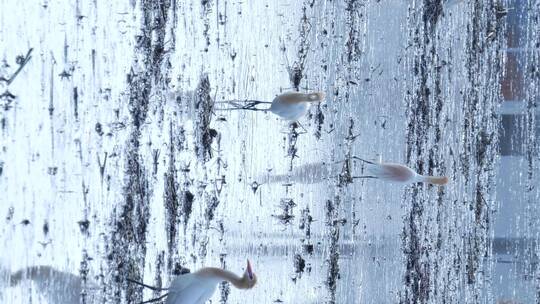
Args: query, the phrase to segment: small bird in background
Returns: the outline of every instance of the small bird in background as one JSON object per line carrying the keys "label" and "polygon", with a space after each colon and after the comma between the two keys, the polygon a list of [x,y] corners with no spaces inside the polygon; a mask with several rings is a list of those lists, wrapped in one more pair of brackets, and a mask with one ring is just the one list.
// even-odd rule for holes
{"label": "small bird in background", "polygon": [[206,267],[199,270],[193,273],[188,273],[175,277],[169,288],[156,288],[136,281],[130,280],[129,281],[154,290],[166,290],[169,292],[164,295],[155,299],[148,300],[142,303],[156,302],[166,297],[165,304],[204,304],[211,298],[219,283],[226,281],[230,283],[238,289],[250,289],[254,287],[257,282],[257,278],[253,272],[249,259],[244,273],[241,277],[229,271],[220,268]]}
{"label": "small bird in background", "polygon": [[[226,101],[223,103],[227,103],[233,106],[233,108],[227,108],[221,110],[239,110],[262,111],[269,111],[285,120],[292,121],[296,121],[305,115],[313,103],[322,102],[325,97],[325,93],[321,92],[302,93],[298,92],[286,92],[275,97],[272,102],[253,100],[246,100]],[[260,104],[270,104],[270,107],[263,109],[256,107]]]}
{"label": "small bird in background", "polygon": [[49,303],[66,304],[76,304],[80,303],[80,300],[82,288],[82,281],[80,277],[74,274],[57,270],[49,266],[42,265],[44,266],[31,266],[17,271],[9,275],[9,285],[12,287],[16,287],[24,281],[29,280],[33,282],[39,291]]}
{"label": "small bird in background", "polygon": [[449,179],[445,176],[428,176],[420,175],[410,168],[401,164],[387,163],[377,163],[365,160],[358,157],[353,157],[354,159],[358,159],[366,164],[366,172],[371,175],[365,176],[356,176],[353,178],[375,178],[391,182],[404,183],[421,182],[439,185],[444,185],[448,183]]}

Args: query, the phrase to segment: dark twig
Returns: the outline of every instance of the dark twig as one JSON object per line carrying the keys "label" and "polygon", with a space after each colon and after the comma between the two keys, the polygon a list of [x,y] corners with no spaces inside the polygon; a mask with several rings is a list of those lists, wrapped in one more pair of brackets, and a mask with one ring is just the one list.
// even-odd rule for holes
{"label": "dark twig", "polygon": [[106,151],[104,154],[104,160],[102,164],[101,161],[100,157],[98,153],[96,153],[97,159],[98,164],[101,178],[103,180],[106,164],[108,155]]}
{"label": "dark twig", "polygon": [[13,82],[16,77],[24,67],[29,61],[31,58],[31,54],[33,50],[33,48],[30,48],[26,55],[23,59],[22,62],[19,63],[19,67],[17,70],[7,81],[5,80],[8,86]]}

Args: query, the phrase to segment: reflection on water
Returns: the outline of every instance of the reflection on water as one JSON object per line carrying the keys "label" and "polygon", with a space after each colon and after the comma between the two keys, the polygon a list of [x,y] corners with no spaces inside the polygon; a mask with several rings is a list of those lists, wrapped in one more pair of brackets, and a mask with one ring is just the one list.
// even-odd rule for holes
{"label": "reflection on water", "polygon": [[[7,286],[14,288],[20,287],[23,292],[23,299],[32,294],[33,287],[37,290],[38,299],[45,299],[47,303],[60,303],[71,304],[80,303],[81,295],[83,291],[81,277],[70,273],[57,270],[49,266],[32,266],[27,268],[16,271],[8,276],[8,282]],[[95,292],[96,285],[93,283],[94,289],[92,292]]]}
{"label": "reflection on water", "polygon": [[[288,303],[309,304],[320,303],[320,299],[325,297],[324,264],[324,248],[317,244],[313,253],[300,269],[294,270],[283,260],[282,256],[292,255],[295,248],[266,248],[264,255],[257,255],[252,265],[258,276],[258,284],[255,289],[246,291],[231,289],[229,298],[233,303],[245,301],[249,303]],[[399,297],[390,285],[380,283],[394,280],[396,284],[402,279],[395,275],[395,271],[383,265],[400,263],[399,257],[396,261],[396,248],[394,244],[383,241],[372,244],[349,244],[340,246],[340,280],[350,283],[337,288],[337,298],[356,299],[354,303],[397,303]],[[535,279],[529,274],[534,273],[534,269],[526,269],[523,253],[530,240],[518,239],[502,239],[498,238],[494,240],[494,256],[496,261],[494,275],[495,298],[498,304],[529,303],[528,293],[535,285]],[[26,291],[35,289],[35,298],[46,303],[68,304],[79,303],[82,283],[79,276],[57,270],[47,266],[36,266],[13,272],[9,278],[10,288],[6,291],[14,293],[17,286]],[[96,298],[99,293],[94,282],[87,282],[86,294],[88,299]],[[363,267],[369,268],[369,275],[362,277],[357,276]],[[280,278],[279,286],[267,283],[272,278]],[[510,272],[515,280],[511,286],[507,278]],[[23,294],[21,299],[28,299],[29,294]],[[261,295],[267,298],[262,301]],[[272,277],[266,276],[270,272]],[[536,261],[533,267],[537,267]]]}
{"label": "reflection on water", "polygon": [[337,178],[343,165],[342,162],[328,164],[324,162],[316,162],[314,163],[310,163],[294,167],[292,171],[284,174],[276,174],[272,172],[268,172],[267,174],[260,176],[255,179],[258,184],[273,183],[291,183],[291,182],[303,184],[319,183],[324,181],[328,181],[333,178]]}

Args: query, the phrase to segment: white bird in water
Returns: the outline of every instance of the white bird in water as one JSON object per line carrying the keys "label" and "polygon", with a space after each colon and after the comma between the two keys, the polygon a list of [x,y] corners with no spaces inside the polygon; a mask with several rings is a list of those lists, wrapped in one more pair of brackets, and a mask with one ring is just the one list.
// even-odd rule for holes
{"label": "white bird in water", "polygon": [[443,185],[447,184],[449,180],[446,176],[428,176],[420,175],[410,168],[401,164],[387,163],[376,163],[356,157],[352,158],[363,161],[366,165],[366,172],[371,176],[357,176],[353,178],[377,178],[385,181],[401,183],[421,182],[439,185]]}
{"label": "white bird in water", "polygon": [[244,273],[241,277],[229,271],[220,268],[206,267],[195,272],[181,275],[174,278],[169,288],[161,289],[153,287],[131,280],[131,282],[156,290],[167,290],[168,293],[158,298],[142,302],[145,303],[156,302],[166,297],[165,304],[205,304],[211,297],[215,291],[217,286],[221,282],[226,281],[230,283],[238,289],[250,289],[254,287],[258,279],[253,272],[250,263],[248,259],[246,269]]}
{"label": "white bird in water", "polygon": [[[306,114],[312,103],[324,101],[325,93],[321,92],[302,93],[298,92],[286,92],[275,97],[272,102],[253,100],[225,101],[232,106],[234,107],[222,110],[240,110],[263,111],[269,111],[282,118],[289,121],[296,121]],[[255,107],[260,104],[270,104],[270,108],[263,109]]]}

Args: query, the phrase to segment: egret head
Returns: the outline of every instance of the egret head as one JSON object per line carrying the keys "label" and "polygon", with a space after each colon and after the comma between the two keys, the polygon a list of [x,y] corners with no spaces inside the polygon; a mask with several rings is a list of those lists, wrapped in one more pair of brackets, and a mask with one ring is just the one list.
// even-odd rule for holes
{"label": "egret head", "polygon": [[243,286],[245,289],[249,289],[253,288],[256,284],[257,282],[257,278],[255,274],[254,274],[249,260],[247,260],[247,264],[246,269],[243,276],[242,281],[244,282]]}
{"label": "egret head", "polygon": [[323,92],[314,92],[309,94],[308,93],[308,98],[310,102],[312,102],[323,101],[325,97],[325,93]]}
{"label": "egret head", "polygon": [[428,177],[427,181],[432,184],[439,185],[444,185],[448,183],[449,181],[448,177],[444,176],[439,176],[441,177]]}

